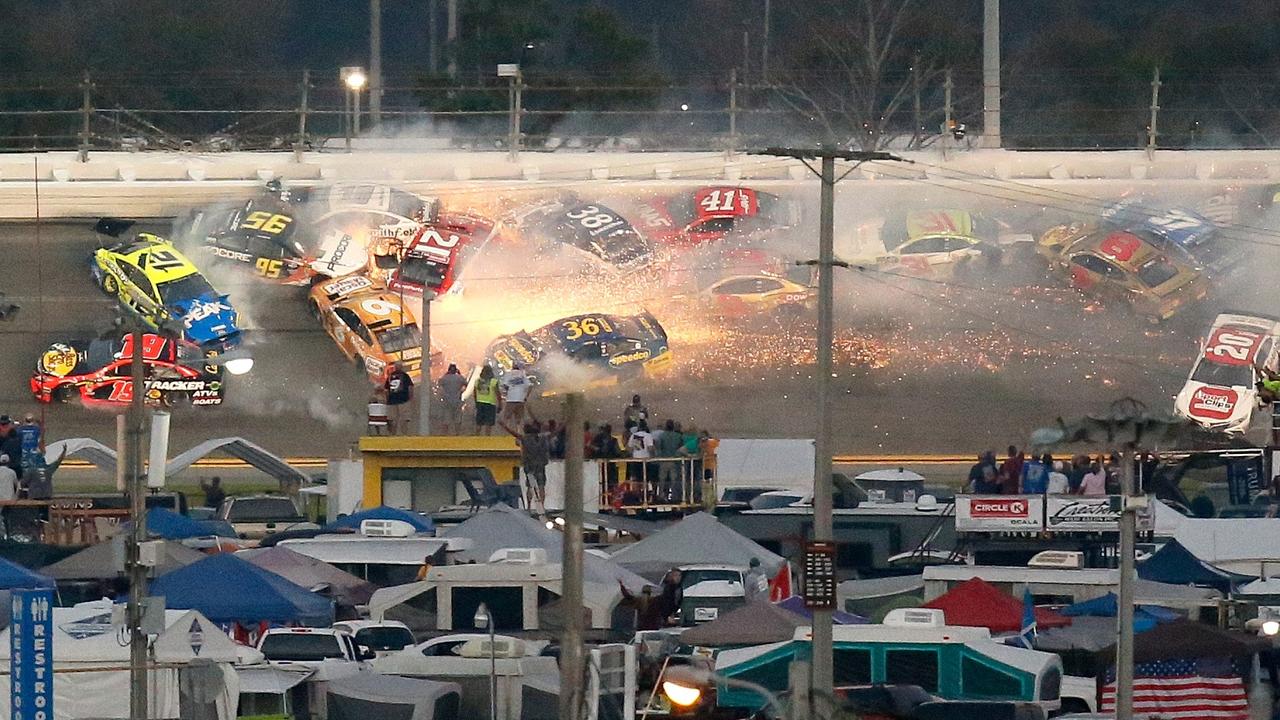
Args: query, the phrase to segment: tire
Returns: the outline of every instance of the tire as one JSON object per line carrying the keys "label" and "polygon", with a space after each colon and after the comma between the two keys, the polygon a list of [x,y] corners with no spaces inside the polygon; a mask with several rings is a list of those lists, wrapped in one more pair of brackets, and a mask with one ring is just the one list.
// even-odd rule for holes
{"label": "tire", "polygon": [[56,403],[63,404],[70,403],[76,395],[74,386],[61,385],[53,390],[51,394],[51,400]]}
{"label": "tire", "polygon": [[318,303],[313,300],[308,300],[308,310],[312,317],[319,321],[322,319],[322,314]]}
{"label": "tire", "polygon": [[100,286],[104,293],[113,297],[118,297],[120,289],[118,281],[114,276],[104,273],[100,282]]}

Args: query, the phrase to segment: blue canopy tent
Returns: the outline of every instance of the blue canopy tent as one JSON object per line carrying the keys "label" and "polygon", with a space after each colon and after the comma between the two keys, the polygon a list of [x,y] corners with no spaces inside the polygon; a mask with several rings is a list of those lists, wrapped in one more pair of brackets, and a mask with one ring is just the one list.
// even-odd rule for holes
{"label": "blue canopy tent", "polygon": [[30,589],[45,588],[54,588],[56,584],[52,578],[37,573],[29,569],[0,557],[0,590]]}
{"label": "blue canopy tent", "polygon": [[147,510],[144,517],[144,523],[148,536],[171,540],[180,540],[198,537],[207,537],[213,535],[223,535],[229,537],[234,537],[234,531],[229,535],[217,532],[217,525],[207,525],[165,508],[156,507]]}
{"label": "blue canopy tent", "polygon": [[[1118,610],[1118,598],[1113,592],[1105,595],[1073,604],[1059,610],[1060,614],[1071,617],[1116,617]],[[1162,607],[1149,605],[1138,605],[1134,612],[1134,623],[1135,631],[1141,632],[1152,628],[1161,623],[1174,621],[1182,618],[1177,612]]]}
{"label": "blue canopy tent", "polygon": [[366,520],[397,520],[411,524],[420,533],[434,533],[434,525],[429,517],[407,510],[386,506],[380,506],[359,511],[338,519],[324,526],[323,530],[330,531],[344,529],[359,530],[362,522]]}
{"label": "blue canopy tent", "polygon": [[1175,540],[1170,540],[1148,559],[1138,566],[1137,571],[1139,578],[1152,581],[1181,585],[1195,585],[1213,588],[1229,594],[1236,585],[1256,579],[1252,576],[1242,575],[1220,569],[1200,559]]}
{"label": "blue canopy tent", "polygon": [[324,598],[231,554],[219,554],[163,575],[152,583],[150,594],[165,597],[167,607],[173,609],[195,609],[216,623],[231,623],[250,624],[264,622],[275,624],[298,624],[315,627],[327,627],[334,621],[334,607],[331,600]]}
{"label": "blue canopy tent", "polygon": [[[808,620],[812,620],[812,611],[805,607],[804,598],[798,595],[793,595],[776,603],[778,607],[792,612]],[[843,625],[868,624],[869,619],[843,611],[835,610],[832,615],[834,624]]]}

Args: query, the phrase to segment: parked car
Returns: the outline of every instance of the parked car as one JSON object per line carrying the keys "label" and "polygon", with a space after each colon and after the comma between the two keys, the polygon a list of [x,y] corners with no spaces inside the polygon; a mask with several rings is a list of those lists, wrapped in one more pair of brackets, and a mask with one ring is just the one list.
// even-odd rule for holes
{"label": "parked car", "polygon": [[378,658],[403,649],[414,644],[414,637],[408,626],[401,622],[388,620],[379,621],[361,620],[353,620],[335,623],[332,628],[350,636],[358,646],[362,646],[371,650]]}
{"label": "parked car", "polygon": [[318,529],[318,525],[310,522],[303,516],[292,499],[286,496],[263,495],[241,497],[229,497],[223,502],[216,517],[231,524],[238,537],[244,539],[259,540],[269,534],[285,530]]}

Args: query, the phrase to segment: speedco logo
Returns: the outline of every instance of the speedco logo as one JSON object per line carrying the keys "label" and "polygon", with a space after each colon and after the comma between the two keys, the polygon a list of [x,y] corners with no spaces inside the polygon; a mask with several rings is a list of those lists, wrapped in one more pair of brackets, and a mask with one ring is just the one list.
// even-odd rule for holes
{"label": "speedco logo", "polygon": [[1194,392],[1189,403],[1189,412],[1192,416],[1218,420],[1230,418],[1238,401],[1237,392],[1229,388],[1201,387]]}
{"label": "speedco logo", "polygon": [[650,351],[646,349],[641,349],[632,352],[613,356],[608,361],[610,365],[615,367],[626,364],[649,359],[651,355]]}
{"label": "speedco logo", "polygon": [[1028,516],[1029,506],[1026,500],[1021,499],[999,500],[993,500],[973,499],[970,506],[970,516],[974,518],[1024,518]]}

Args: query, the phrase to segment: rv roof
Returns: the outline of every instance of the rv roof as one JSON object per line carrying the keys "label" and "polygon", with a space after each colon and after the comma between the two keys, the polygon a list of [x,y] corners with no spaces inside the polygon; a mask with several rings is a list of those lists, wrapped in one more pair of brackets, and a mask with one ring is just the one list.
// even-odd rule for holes
{"label": "rv roof", "polygon": [[1065,569],[1012,566],[927,565],[923,570],[923,580],[962,581],[977,577],[990,582],[1006,583],[1010,582],[1017,583],[1025,582],[1072,585],[1098,585],[1109,586],[1118,584],[1118,571],[1114,569]]}

